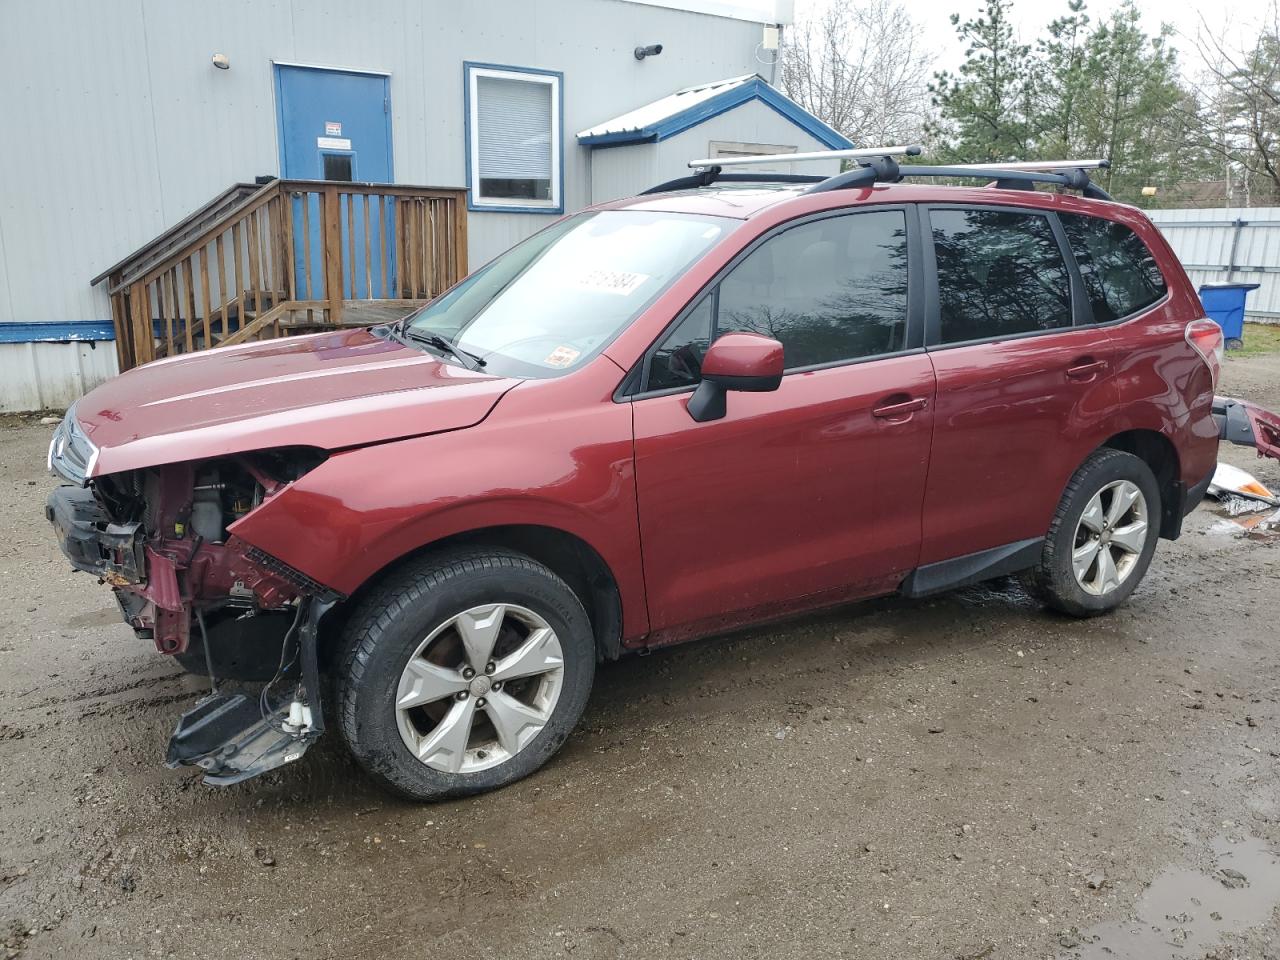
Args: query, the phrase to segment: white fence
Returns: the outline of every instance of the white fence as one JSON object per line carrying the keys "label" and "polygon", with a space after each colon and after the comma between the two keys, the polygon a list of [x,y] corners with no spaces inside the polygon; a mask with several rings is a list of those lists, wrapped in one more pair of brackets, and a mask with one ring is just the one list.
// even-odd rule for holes
{"label": "white fence", "polygon": [[1261,284],[1260,288],[1250,293],[1246,300],[1246,317],[1265,322],[1280,322],[1280,207],[1249,208],[1185,209],[1148,211],[1149,215],[1168,239],[1196,286],[1213,281],[1227,281]]}

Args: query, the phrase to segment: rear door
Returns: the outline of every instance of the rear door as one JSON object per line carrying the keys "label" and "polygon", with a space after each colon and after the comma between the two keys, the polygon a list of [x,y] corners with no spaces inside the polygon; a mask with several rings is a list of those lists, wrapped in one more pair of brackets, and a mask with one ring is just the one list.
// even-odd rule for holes
{"label": "rear door", "polygon": [[[749,249],[677,319],[646,357],[640,391],[634,400],[636,469],[644,568],[654,643],[667,642],[765,617],[893,589],[917,561],[921,537],[920,516],[931,434],[934,375],[922,345],[923,285],[913,210],[899,207],[823,216],[781,228]],[[782,341],[788,369],[777,392],[730,393],[725,419],[695,423],[686,409],[706,346],[720,334],[736,330],[758,332]]]}
{"label": "rear door", "polygon": [[1093,327],[1078,270],[1068,251],[1061,225],[1053,212],[1013,207],[936,205],[923,212],[927,226],[926,256],[931,260],[926,336],[937,379],[935,433],[924,505],[922,565],[1043,536],[1071,474],[1094,447],[1116,405],[1114,340],[1107,328]]}

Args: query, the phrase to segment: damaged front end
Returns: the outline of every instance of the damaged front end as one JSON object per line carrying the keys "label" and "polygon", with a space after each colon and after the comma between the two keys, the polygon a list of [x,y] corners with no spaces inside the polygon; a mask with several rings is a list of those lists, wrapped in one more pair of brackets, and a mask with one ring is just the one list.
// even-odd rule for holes
{"label": "damaged front end", "polygon": [[[124,618],[138,636],[152,640],[160,653],[183,658],[198,636],[214,690],[181,718],[168,747],[168,764],[200,766],[208,783],[233,784],[299,758],[323,731],[317,641],[320,618],[342,597],[232,533],[235,522],[281,492],[289,484],[325,460],[324,452],[310,448],[290,448],[92,476],[98,451],[77,424],[73,408],[56,431],[49,452],[49,470],[67,482],[51,491],[45,510],[65,555],[75,569],[90,573],[112,588]],[[279,667],[261,692],[219,689],[207,620],[236,621],[269,616],[289,624],[279,646]]]}

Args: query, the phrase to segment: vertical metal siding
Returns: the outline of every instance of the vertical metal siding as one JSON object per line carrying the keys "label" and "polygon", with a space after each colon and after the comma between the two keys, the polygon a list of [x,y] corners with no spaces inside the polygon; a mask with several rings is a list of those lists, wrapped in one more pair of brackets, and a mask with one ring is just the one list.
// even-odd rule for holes
{"label": "vertical metal siding", "polygon": [[93,387],[118,373],[114,342],[72,342],[0,343],[0,369],[4,374],[0,379],[0,412],[15,412],[48,409],[64,409]]}
{"label": "vertical metal siding", "polygon": [[[0,89],[6,90],[5,127],[9,142],[0,194],[0,321],[105,319],[110,315],[104,290],[87,285],[90,278],[234,182],[279,172],[271,60],[390,72],[396,179],[402,183],[464,184],[462,60],[473,60],[564,71],[566,210],[590,203],[589,152],[573,143],[573,132],[685,86],[756,70],[760,24],[615,0],[488,0],[484,4],[378,0],[356,5],[339,0],[230,0],[207,4],[174,3],[169,0],[66,0],[50,3],[12,1],[19,6],[0,31]],[[549,222],[548,216],[475,213],[470,224],[472,262],[478,264]],[[662,56],[637,63],[631,51],[641,41],[667,44]],[[215,51],[229,55],[231,70],[216,70],[209,61]]]}
{"label": "vertical metal siding", "polygon": [[[592,202],[598,203],[632,195],[682,173],[663,176],[658,173],[658,153],[662,144],[642,143],[593,150],[590,157],[592,192]],[[674,140],[679,141],[682,137],[678,136]]]}
{"label": "vertical metal siding", "polygon": [[[1250,293],[1246,301],[1246,315],[1257,320],[1280,321],[1280,207],[1150,210],[1149,215],[1169,241],[1195,284],[1231,280],[1244,283],[1261,283],[1260,289]],[[1232,262],[1232,244],[1235,242],[1234,270],[1227,269]]]}

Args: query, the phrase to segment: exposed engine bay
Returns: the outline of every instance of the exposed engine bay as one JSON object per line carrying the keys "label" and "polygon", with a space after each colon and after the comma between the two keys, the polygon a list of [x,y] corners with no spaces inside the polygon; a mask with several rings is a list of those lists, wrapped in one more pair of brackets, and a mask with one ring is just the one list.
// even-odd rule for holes
{"label": "exposed engine bay", "polygon": [[[327,457],[323,450],[292,448],[138,470],[88,479],[96,451],[76,428],[73,409],[58,429],[50,448],[49,468],[69,483],[52,491],[45,511],[71,564],[111,587],[125,621],[160,652],[192,665],[188,655],[200,652],[213,691],[181,719],[169,745],[168,763],[201,766],[208,782],[233,783],[298,758],[323,730],[317,642],[319,620],[341,596],[235,535],[234,525]],[[241,627],[252,620],[258,638],[276,636],[268,651],[279,660],[261,692],[225,691],[220,687],[211,636],[238,633],[253,638],[255,631]]]}

